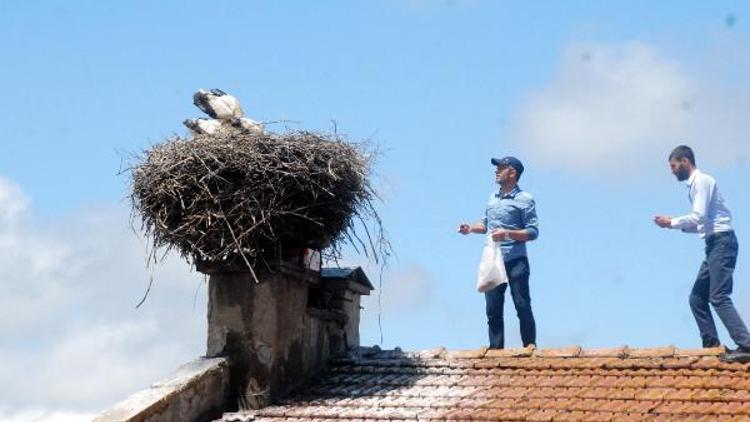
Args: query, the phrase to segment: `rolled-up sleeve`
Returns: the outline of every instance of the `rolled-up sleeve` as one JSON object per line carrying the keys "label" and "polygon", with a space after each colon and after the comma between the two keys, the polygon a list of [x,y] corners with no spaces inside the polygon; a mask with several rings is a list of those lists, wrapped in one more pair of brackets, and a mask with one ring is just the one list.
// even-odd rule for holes
{"label": "rolled-up sleeve", "polygon": [[523,210],[523,220],[524,228],[528,235],[528,240],[534,240],[539,236],[538,219],[536,209],[535,201],[533,198],[529,198]]}

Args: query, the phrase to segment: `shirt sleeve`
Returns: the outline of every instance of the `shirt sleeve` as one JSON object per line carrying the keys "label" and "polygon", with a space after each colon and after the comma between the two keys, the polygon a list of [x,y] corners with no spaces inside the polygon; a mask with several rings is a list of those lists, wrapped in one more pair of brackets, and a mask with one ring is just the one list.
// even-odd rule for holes
{"label": "shirt sleeve", "polygon": [[488,211],[491,203],[494,196],[494,192],[493,194],[490,194],[487,205],[486,205],[484,214],[480,219],[479,221],[483,223],[485,227],[485,229],[489,230],[488,221]]}
{"label": "shirt sleeve", "polygon": [[536,210],[535,201],[533,198],[529,198],[529,200],[526,206],[523,210],[523,218],[524,228],[527,232],[528,236],[528,240],[535,240],[538,236],[539,232],[538,227],[538,220]]}
{"label": "shirt sleeve", "polygon": [[709,178],[700,178],[693,184],[692,201],[692,212],[683,216],[672,218],[671,223],[671,228],[679,229],[685,232],[697,233],[697,227],[704,224],[708,213],[708,207],[710,200],[715,188],[715,182]]}

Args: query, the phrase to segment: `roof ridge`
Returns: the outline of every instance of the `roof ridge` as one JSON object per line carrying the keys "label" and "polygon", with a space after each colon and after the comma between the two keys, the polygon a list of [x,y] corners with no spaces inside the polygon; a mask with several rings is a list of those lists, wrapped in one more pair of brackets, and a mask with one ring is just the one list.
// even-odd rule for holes
{"label": "roof ridge", "polygon": [[465,359],[502,358],[598,358],[605,357],[627,359],[717,357],[726,352],[725,346],[709,348],[681,349],[673,345],[655,347],[633,348],[626,345],[609,348],[594,348],[586,349],[579,345],[562,347],[537,349],[532,347],[503,349],[490,349],[483,347],[476,349],[451,350],[441,347],[434,349],[411,351],[404,351],[398,347],[391,349],[382,349],[377,345],[373,347],[360,347],[350,350],[349,357],[355,358],[398,359],[402,358],[429,359]]}

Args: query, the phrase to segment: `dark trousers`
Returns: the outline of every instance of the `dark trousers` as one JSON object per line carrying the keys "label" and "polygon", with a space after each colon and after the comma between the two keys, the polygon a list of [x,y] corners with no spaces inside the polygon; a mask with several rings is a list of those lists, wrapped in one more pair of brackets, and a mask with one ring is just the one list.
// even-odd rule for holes
{"label": "dark trousers", "polygon": [[521,257],[505,263],[506,271],[508,275],[509,281],[485,293],[490,348],[497,349],[504,349],[504,319],[503,315],[504,303],[504,296],[506,289],[510,285],[511,294],[519,320],[522,341],[524,346],[536,343],[536,329],[535,322],[531,307],[531,301],[529,289],[529,278],[530,274],[529,263],[527,257]]}
{"label": "dark trousers", "polygon": [[720,345],[717,330],[709,306],[711,304],[733,340],[737,345],[750,348],[750,334],[734,306],[730,297],[733,286],[733,273],[736,263],[738,252],[738,243],[734,231],[713,234],[706,238],[706,257],[701,266],[689,299],[690,306],[698,326],[704,347],[712,347]]}

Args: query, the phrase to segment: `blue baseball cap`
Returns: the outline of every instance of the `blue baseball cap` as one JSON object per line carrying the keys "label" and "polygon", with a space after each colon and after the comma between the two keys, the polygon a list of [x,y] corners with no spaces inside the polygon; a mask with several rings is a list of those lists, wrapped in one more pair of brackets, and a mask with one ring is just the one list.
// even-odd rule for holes
{"label": "blue baseball cap", "polygon": [[519,178],[524,171],[524,167],[520,160],[512,156],[507,156],[502,158],[492,158],[491,161],[492,165],[497,166],[510,166],[514,168],[518,174]]}

